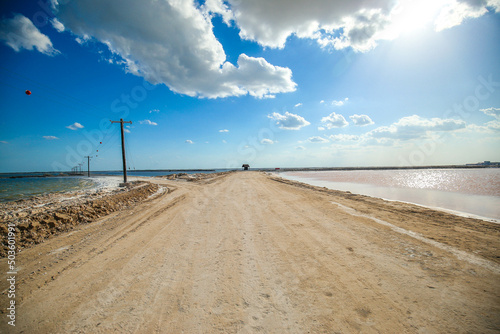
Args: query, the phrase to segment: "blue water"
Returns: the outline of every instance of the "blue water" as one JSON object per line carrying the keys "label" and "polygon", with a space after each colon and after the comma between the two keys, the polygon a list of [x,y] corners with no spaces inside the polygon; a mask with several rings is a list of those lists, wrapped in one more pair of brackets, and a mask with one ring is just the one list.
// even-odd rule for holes
{"label": "blue water", "polygon": [[[227,171],[226,169],[215,169],[211,170],[153,170],[149,171],[131,170],[127,171],[127,176],[148,177],[167,175],[182,173],[192,174],[199,173],[211,173]],[[120,171],[97,171],[91,173],[99,175],[122,176],[124,172]]]}
{"label": "blue water", "polygon": [[0,202],[14,201],[48,193],[55,193],[81,190],[95,188],[97,184],[94,179],[90,178],[76,177],[26,177],[24,178],[18,178],[14,179],[10,178],[0,178]]}
{"label": "blue water", "polygon": [[[88,178],[86,173],[82,176],[56,176],[60,173],[18,173],[0,174],[0,202],[14,201],[44,194],[51,193],[57,193],[82,190],[118,185],[121,179],[117,177],[124,175],[121,171],[96,171],[91,173],[91,177]],[[190,174],[199,173],[212,173],[226,171],[218,169],[207,171],[185,170],[175,171],[171,170],[165,171],[158,170],[152,171],[127,171],[128,177],[152,177],[162,175],[168,175],[176,173],[186,173]],[[50,174],[56,177],[34,177]],[[21,178],[10,178],[13,176],[24,176]]]}

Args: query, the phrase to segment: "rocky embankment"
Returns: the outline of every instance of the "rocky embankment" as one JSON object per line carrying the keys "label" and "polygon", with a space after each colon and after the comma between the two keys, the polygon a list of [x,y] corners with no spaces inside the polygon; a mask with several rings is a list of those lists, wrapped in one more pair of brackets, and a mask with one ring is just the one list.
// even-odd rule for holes
{"label": "rocky embankment", "polygon": [[192,182],[199,181],[207,179],[211,179],[226,175],[230,173],[233,173],[235,171],[225,171],[227,172],[209,173],[195,173],[191,174],[185,173],[179,173],[160,176],[156,176],[157,178],[161,178],[171,180],[181,180],[190,181]]}
{"label": "rocky embankment", "polygon": [[91,222],[112,212],[126,208],[155,194],[165,192],[167,189],[148,182],[132,182],[126,187],[110,190],[101,190],[39,196],[25,200],[0,204],[0,230],[1,238],[0,257],[5,257],[7,253],[8,224],[15,224],[15,235],[17,251],[41,242],[53,235],[73,229],[77,225]]}

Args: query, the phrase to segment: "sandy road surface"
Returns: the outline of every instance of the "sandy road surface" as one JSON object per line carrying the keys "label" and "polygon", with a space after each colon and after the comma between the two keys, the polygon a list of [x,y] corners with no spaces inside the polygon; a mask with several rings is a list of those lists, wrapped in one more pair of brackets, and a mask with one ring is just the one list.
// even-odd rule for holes
{"label": "sandy road surface", "polygon": [[[492,333],[500,331],[500,302],[499,229],[497,225],[442,214],[412,206],[298,186],[255,172],[237,172],[224,177],[198,183],[167,181],[154,181],[176,187],[174,191],[54,238],[20,253],[16,259],[19,265],[16,328],[8,328],[4,313],[0,325],[0,331],[35,333],[356,333]],[[5,259],[0,261],[2,276],[6,271]],[[1,297],[2,309],[7,299],[4,293]],[[5,293],[6,281],[2,280],[0,287]]]}

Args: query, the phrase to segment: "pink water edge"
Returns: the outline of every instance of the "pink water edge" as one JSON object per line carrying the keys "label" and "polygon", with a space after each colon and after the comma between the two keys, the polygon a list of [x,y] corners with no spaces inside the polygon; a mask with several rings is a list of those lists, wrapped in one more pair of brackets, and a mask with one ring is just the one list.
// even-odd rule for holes
{"label": "pink water edge", "polygon": [[279,173],[285,178],[323,187],[387,199],[413,203],[425,206],[452,211],[459,214],[473,216],[500,222],[500,169],[492,168],[490,169],[429,169],[407,170],[370,170],[348,171],[312,171]]}

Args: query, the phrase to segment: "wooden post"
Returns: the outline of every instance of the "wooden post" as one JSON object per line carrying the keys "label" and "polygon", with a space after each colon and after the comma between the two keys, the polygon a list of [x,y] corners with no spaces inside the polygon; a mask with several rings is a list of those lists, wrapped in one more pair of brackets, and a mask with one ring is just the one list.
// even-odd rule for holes
{"label": "wooden post", "polygon": [[110,120],[111,123],[120,123],[121,127],[121,139],[122,151],[123,169],[124,183],[127,183],[127,177],[126,162],[125,149],[124,132],[124,128],[123,124],[126,123],[132,124],[132,121],[123,121],[123,119],[120,119],[120,121],[114,121]]}
{"label": "wooden post", "polygon": [[88,160],[88,177],[90,177],[90,160],[91,156],[86,156],[83,158],[87,158]]}

